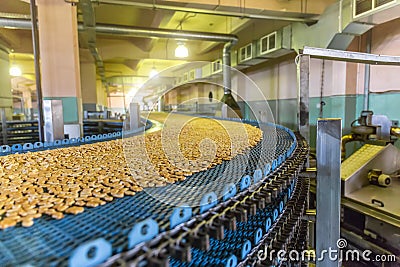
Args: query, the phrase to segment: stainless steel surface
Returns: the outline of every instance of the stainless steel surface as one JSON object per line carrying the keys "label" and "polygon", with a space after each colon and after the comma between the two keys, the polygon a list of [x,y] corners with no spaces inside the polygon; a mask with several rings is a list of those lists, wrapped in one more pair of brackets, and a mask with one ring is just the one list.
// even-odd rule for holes
{"label": "stainless steel surface", "polygon": [[6,113],[5,108],[0,108],[0,117],[2,125],[2,135],[3,143],[4,145],[8,143],[7,138],[7,124]]}
{"label": "stainless steel surface", "polygon": [[[347,197],[357,202],[362,203],[366,206],[370,208],[389,215],[394,217],[400,220],[400,207],[399,203],[400,189],[400,179],[394,179],[391,184],[387,187],[382,187],[375,185],[369,185],[362,187],[362,188],[347,195]],[[380,203],[381,201],[384,205],[382,208]],[[376,201],[373,204],[373,200],[378,200]]]}
{"label": "stainless steel surface", "polygon": [[389,143],[386,147],[366,144],[342,163],[342,172],[343,194],[345,197],[349,197],[351,193],[361,189],[364,187],[369,185],[368,176],[368,172],[373,169],[380,169],[385,173],[392,173],[400,168],[400,150]]}
{"label": "stainless steel surface", "polygon": [[163,5],[152,3],[154,4],[147,3],[127,1],[115,0],[98,0],[99,3],[119,5],[128,5],[143,8],[166,10],[187,12],[194,13],[203,14],[207,14],[223,16],[245,18],[257,19],[278,20],[284,21],[303,22],[315,22],[315,19],[280,16],[276,16],[259,14],[255,14],[239,12],[227,11],[211,10],[207,9],[195,8],[188,7],[167,5],[163,4]]}
{"label": "stainless steel surface", "polygon": [[43,100],[43,109],[45,125],[45,141],[50,142],[57,140],[61,140],[64,139],[64,126],[63,115],[62,100]]}
{"label": "stainless steel surface", "polygon": [[[341,142],[342,124],[341,119],[319,119],[317,123],[317,194],[316,198],[317,202],[316,233],[316,249],[317,255],[321,255],[322,251],[331,248],[337,248],[337,241],[340,237],[340,205],[341,191],[340,186]],[[317,267],[322,267],[339,266],[339,260],[333,261],[326,257],[323,260],[315,262]]]}
{"label": "stainless steel surface", "polygon": [[[400,251],[400,228],[387,223],[384,223],[380,220],[373,218],[369,216],[366,216],[365,227],[366,230],[369,231],[372,233],[371,237],[375,239],[381,239],[385,240],[385,243],[390,245],[395,248],[398,248]],[[366,235],[368,233],[365,231]]]}
{"label": "stainless steel surface", "polygon": [[309,47],[305,46],[303,50],[303,55],[309,55],[315,58],[327,59],[334,60],[353,62],[368,64],[385,65],[400,65],[400,56],[393,56],[370,54],[366,53],[354,52],[338,50],[328,49]]}
{"label": "stainless steel surface", "polygon": [[33,50],[34,58],[35,77],[36,87],[37,98],[38,112],[38,121],[39,141],[44,142],[44,128],[43,105],[43,99],[41,83],[40,59],[39,41],[37,19],[37,11],[36,4],[35,0],[30,0],[31,23],[31,27],[33,24],[32,31]]}
{"label": "stainless steel surface", "polygon": [[382,221],[397,227],[400,227],[400,220],[392,216],[382,212],[376,209],[370,209],[367,204],[366,206],[364,203],[357,202],[352,199],[346,197],[342,197],[342,206],[347,207],[358,212],[362,214],[367,215],[378,220]]}
{"label": "stainless steel surface", "polygon": [[[370,81],[370,72],[371,68],[370,64],[366,64],[365,66],[364,83],[364,105],[363,110],[369,110],[369,101]],[[372,34],[372,30],[371,30],[367,32],[366,49],[366,53],[371,53],[371,46]]]}
{"label": "stainless steel surface", "polygon": [[309,88],[310,80],[309,82],[310,76],[310,55],[299,55],[299,61],[297,66],[298,84],[298,92],[297,96],[298,106],[298,112],[297,117],[298,121],[297,126],[298,124],[298,129],[301,134],[306,140],[308,142],[310,141],[310,137],[309,114]]}

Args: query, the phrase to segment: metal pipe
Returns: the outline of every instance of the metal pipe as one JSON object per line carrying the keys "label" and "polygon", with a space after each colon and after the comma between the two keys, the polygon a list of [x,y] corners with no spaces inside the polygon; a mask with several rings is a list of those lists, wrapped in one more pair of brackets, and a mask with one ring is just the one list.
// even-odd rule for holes
{"label": "metal pipe", "polygon": [[238,37],[234,35],[224,34],[207,33],[203,32],[187,31],[174,30],[164,29],[146,28],[140,27],[130,27],[117,25],[101,24],[96,24],[96,31],[98,34],[109,35],[113,35],[133,37],[158,38],[184,39],[197,40],[207,41],[222,42],[238,42]]}
{"label": "metal pipe", "polygon": [[44,129],[43,106],[43,98],[41,84],[40,60],[39,41],[37,19],[36,8],[36,4],[35,0],[30,0],[31,23],[32,29],[33,50],[34,58],[35,75],[36,83],[37,100],[38,110],[38,119],[39,141],[44,143]]}
{"label": "metal pipe", "polygon": [[0,27],[6,28],[17,29],[22,29],[31,30],[32,26],[32,20],[28,19],[20,18],[16,17],[12,18],[8,17],[0,17]]}
{"label": "metal pipe", "polygon": [[[365,67],[364,86],[364,106],[363,110],[369,110],[369,101],[370,81],[370,64],[366,64]],[[372,32],[371,30],[367,32],[366,49],[366,53],[371,53],[371,44],[372,36]]]}
{"label": "metal pipe", "polygon": [[[194,13],[199,14],[203,14],[221,16],[236,17],[250,19],[255,19],[276,20],[296,22],[313,22],[317,21],[316,19],[302,18],[287,17],[281,16],[276,16],[257,14],[253,14],[240,12],[222,11],[205,9],[185,7],[179,6],[173,6],[156,4],[144,3],[116,0],[98,0],[97,2],[105,4],[122,5],[126,5],[156,10],[157,9],[162,10],[177,11]],[[265,11],[264,9],[260,12]]]}
{"label": "metal pipe", "polygon": [[342,135],[341,144],[341,160],[344,161],[346,157],[346,144],[350,142],[356,141],[360,141],[361,140],[357,135],[353,134],[348,134],[343,136]]}
{"label": "metal pipe", "polygon": [[[140,27],[130,27],[117,25],[103,24],[97,24],[95,28],[97,33],[101,35],[113,35],[133,37],[158,38],[186,39],[208,41],[221,42],[225,43],[230,42],[236,43],[238,41],[238,37],[234,35],[226,34],[207,33],[203,32],[189,31],[183,31],[164,29],[160,29]],[[0,27],[9,28],[30,30],[32,27],[32,21],[24,19],[14,18],[0,18]],[[78,23],[78,29],[83,31],[83,25]]]}
{"label": "metal pipe", "polygon": [[229,42],[225,44],[223,49],[222,66],[224,93],[225,94],[231,94],[231,69],[230,71],[231,65],[231,52],[232,42]]}

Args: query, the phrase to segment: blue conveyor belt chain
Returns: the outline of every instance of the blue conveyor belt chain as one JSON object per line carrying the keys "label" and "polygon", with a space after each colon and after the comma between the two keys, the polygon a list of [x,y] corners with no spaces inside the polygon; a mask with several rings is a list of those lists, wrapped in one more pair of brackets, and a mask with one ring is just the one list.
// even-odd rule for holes
{"label": "blue conveyor belt chain", "polygon": [[[144,191],[138,193],[134,196],[118,199],[106,205],[90,209],[76,216],[68,215],[61,221],[51,220],[45,216],[35,221],[35,225],[29,229],[17,227],[0,232],[0,266],[19,266],[28,264],[32,266],[94,266],[105,261],[104,266],[129,264],[135,266],[235,266],[245,261],[251,262],[249,258],[255,247],[269,238],[273,230],[287,210],[291,199],[303,192],[298,193],[304,182],[297,176],[302,169],[309,149],[301,138],[282,126],[276,126],[278,137],[276,147],[267,154],[260,148],[264,145],[275,145],[265,132],[262,141],[250,151],[248,159],[239,155],[236,163],[246,166],[245,175],[237,184],[238,169],[227,161],[209,170],[195,174],[178,184],[186,186],[180,187],[169,185],[151,190],[168,193],[168,197],[196,198],[216,196],[215,200],[199,208],[175,207],[156,200]],[[203,185],[216,180],[232,187],[218,189],[203,196],[196,195],[196,189],[189,193],[178,188],[191,189],[199,184]],[[284,225],[293,226],[294,232],[300,226],[289,221]],[[221,200],[221,195],[228,192],[229,198]],[[221,181],[221,172],[229,174]]]}
{"label": "blue conveyor belt chain", "polygon": [[[229,267],[238,266],[279,266],[279,260],[275,258],[268,262],[260,262],[257,257],[259,249],[265,247],[277,249],[295,248],[299,250],[305,247],[307,234],[301,218],[306,208],[308,191],[308,180],[297,177],[302,169],[308,153],[308,146],[300,136],[296,136],[299,143],[291,157],[287,158],[285,162],[271,174],[265,177],[258,183],[225,202],[209,210],[205,213],[197,215],[189,221],[169,231],[164,232],[148,242],[138,246],[133,249],[110,258],[103,266],[175,266],[179,267],[194,266],[224,266]],[[302,263],[296,262],[294,266]]]}

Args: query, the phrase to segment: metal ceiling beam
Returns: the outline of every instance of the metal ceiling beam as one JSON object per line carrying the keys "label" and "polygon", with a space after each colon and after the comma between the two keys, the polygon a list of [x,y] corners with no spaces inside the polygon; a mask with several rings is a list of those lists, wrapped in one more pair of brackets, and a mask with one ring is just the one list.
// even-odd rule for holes
{"label": "metal ceiling beam", "polygon": [[318,20],[306,18],[299,18],[280,16],[275,16],[258,14],[237,12],[223,11],[205,9],[184,7],[171,5],[164,5],[147,3],[126,1],[120,0],[93,0],[92,1],[104,4],[121,5],[127,5],[141,8],[152,9],[187,12],[199,14],[234,17],[252,19],[277,20],[285,21],[298,22],[314,22]]}
{"label": "metal ceiling beam", "polygon": [[343,61],[375,65],[395,65],[400,66],[400,56],[379,55],[375,54],[347,51],[319,48],[305,46],[302,52],[305,55],[309,55],[314,58]]}

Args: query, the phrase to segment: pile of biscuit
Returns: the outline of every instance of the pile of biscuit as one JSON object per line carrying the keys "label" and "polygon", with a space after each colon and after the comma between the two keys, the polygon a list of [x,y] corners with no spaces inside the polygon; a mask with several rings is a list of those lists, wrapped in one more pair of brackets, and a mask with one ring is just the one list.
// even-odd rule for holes
{"label": "pile of biscuit", "polygon": [[62,219],[65,214],[76,214],[84,212],[84,208],[91,208],[106,204],[116,198],[121,198],[127,195],[131,196],[145,187],[161,186],[184,179],[196,172],[205,170],[248,150],[261,140],[262,134],[258,128],[237,122],[223,121],[201,118],[193,118],[181,115],[163,116],[164,127],[161,131],[115,140],[64,148],[21,154],[16,154],[0,157],[0,230],[20,224],[25,227],[32,226],[36,218],[46,215],[56,219]]}

